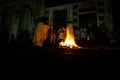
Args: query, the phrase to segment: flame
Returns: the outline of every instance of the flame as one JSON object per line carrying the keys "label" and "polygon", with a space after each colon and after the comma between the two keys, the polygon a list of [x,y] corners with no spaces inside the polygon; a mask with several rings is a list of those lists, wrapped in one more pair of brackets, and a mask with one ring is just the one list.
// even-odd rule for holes
{"label": "flame", "polygon": [[73,31],[70,31],[72,30],[68,27],[67,26],[66,33],[66,37],[64,43],[62,40],[59,45],[61,46],[65,46],[71,48],[75,48],[73,47],[78,48],[82,48],[80,47],[75,43],[75,39],[74,36]]}

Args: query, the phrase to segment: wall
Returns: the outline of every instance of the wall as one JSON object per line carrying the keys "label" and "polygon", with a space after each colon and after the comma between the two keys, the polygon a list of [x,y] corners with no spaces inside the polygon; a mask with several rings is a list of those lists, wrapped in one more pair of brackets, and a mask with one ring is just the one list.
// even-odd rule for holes
{"label": "wall", "polygon": [[[67,9],[67,20],[69,20],[73,21],[75,27],[79,27],[79,14],[91,13],[91,11],[85,12],[83,12],[79,11],[80,8],[88,6],[89,4],[94,5],[96,6],[96,10],[94,12],[98,13],[97,14],[97,25],[102,24],[100,23],[105,22],[105,24],[109,30],[112,30],[113,28],[112,22],[111,7],[109,4],[111,3],[111,0],[88,0],[84,2],[74,2],[73,4],[73,2],[62,5],[55,6],[49,7],[46,9],[47,4],[45,7],[45,0],[10,0],[4,1],[6,0],[1,0],[0,3],[0,28],[7,25],[7,27],[9,30],[9,32],[10,36],[13,32],[15,35],[15,37],[17,37],[18,29],[19,24],[20,26],[19,21],[20,15],[22,15],[24,11],[26,11],[28,15],[28,16],[24,17],[28,19],[24,19],[24,20],[28,20],[28,23],[23,22],[25,25],[28,24],[28,28],[29,32],[31,32],[32,27],[36,27],[36,26],[35,22],[38,17],[46,15],[49,17],[49,24],[53,24],[53,11],[57,10],[66,9]],[[101,6],[101,1],[104,4],[102,5]]]}
{"label": "wall", "polygon": [[[23,29],[27,29],[29,32],[30,34],[31,32],[33,27],[35,27],[35,21],[37,18],[45,15],[45,0],[10,0],[6,1],[2,0],[0,2],[0,26],[6,28],[3,26],[7,26],[7,28],[9,29],[9,33],[10,37],[13,32],[15,34],[15,38],[17,38],[17,34],[19,30],[18,30],[20,25],[21,25],[21,26]],[[21,24],[20,23],[20,19],[22,15],[23,17],[21,18],[24,18],[22,22],[21,20]]]}
{"label": "wall", "polygon": [[47,8],[46,12],[49,18],[50,24],[53,24],[53,16],[54,18],[53,13],[55,11],[59,11],[60,10],[67,9],[67,21],[72,20],[70,21],[74,21],[73,22],[74,27],[79,28],[79,23],[80,25],[79,20],[79,16],[80,14],[93,13],[95,12],[96,14],[97,10],[96,9],[94,10],[90,10],[81,12],[78,10],[81,10],[83,8],[87,8],[89,5],[90,7],[95,6],[96,7],[96,3],[95,2],[91,2],[88,1],[84,2],[78,2],[70,3],[62,5],[55,6],[53,7],[54,6]]}

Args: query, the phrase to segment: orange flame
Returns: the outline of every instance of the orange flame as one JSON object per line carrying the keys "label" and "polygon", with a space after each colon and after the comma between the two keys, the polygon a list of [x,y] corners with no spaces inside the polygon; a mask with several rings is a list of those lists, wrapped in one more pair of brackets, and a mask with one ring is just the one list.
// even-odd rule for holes
{"label": "orange flame", "polygon": [[75,48],[73,47],[78,48],[82,48],[78,46],[75,42],[73,31],[72,33],[69,27],[67,27],[66,33],[66,37],[64,43],[63,41],[59,43],[61,44],[58,45],[63,46],[65,46],[71,48]]}

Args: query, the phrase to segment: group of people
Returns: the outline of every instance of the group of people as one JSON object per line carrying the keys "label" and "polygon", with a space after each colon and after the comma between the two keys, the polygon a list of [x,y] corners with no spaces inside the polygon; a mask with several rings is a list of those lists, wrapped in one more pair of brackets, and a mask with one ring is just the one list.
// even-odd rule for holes
{"label": "group of people", "polygon": [[81,27],[78,29],[73,29],[73,25],[71,21],[68,21],[66,25],[66,26],[61,25],[57,31],[54,26],[55,25],[48,25],[47,20],[47,18],[41,18],[36,28],[33,40],[33,44],[37,46],[43,47],[46,46],[51,46],[55,45],[58,46],[60,42],[65,40],[66,36],[66,30],[68,27],[70,31],[74,36],[76,42],[79,46],[79,44],[83,46],[87,44],[87,45],[90,44],[91,46],[95,44],[106,44],[107,41],[106,40],[107,37],[106,36],[107,34],[105,28],[104,30],[104,25],[100,25],[99,29],[97,26],[93,25],[91,25],[93,26],[89,28],[87,27]]}
{"label": "group of people", "polygon": [[[65,31],[69,28],[71,34],[73,34],[75,41],[78,45],[83,46],[90,45],[90,46],[98,44],[98,45],[101,44],[103,45],[109,42],[108,40],[107,42],[107,32],[104,25],[103,24],[98,27],[94,25],[93,25],[90,27],[82,26],[84,27],[80,26],[82,27],[77,27],[73,28],[73,23],[70,21],[69,20],[65,26],[63,24],[59,25],[56,27],[53,26],[55,25],[49,25],[48,23],[48,19],[45,17],[41,17],[37,23],[37,27],[32,29],[32,34],[28,34],[30,33],[26,30],[24,30],[24,31],[20,29],[19,33],[18,33],[16,41],[15,42],[14,34],[11,35],[10,44],[10,45],[14,46],[17,42],[17,46],[19,44],[23,46],[22,44],[27,45],[35,44],[33,45],[37,46],[44,47],[59,46],[59,43],[63,41],[63,43],[66,37],[66,32],[68,31]],[[56,29],[57,28],[59,29]]]}
{"label": "group of people", "polygon": [[[36,28],[33,40],[33,44],[36,46],[44,47],[47,46],[47,47],[50,46],[58,46],[60,42],[65,40],[66,36],[66,30],[65,26],[60,26],[57,32],[56,30],[55,30],[53,25],[48,25],[47,20],[46,18],[42,18],[42,20],[41,18]],[[69,26],[70,30],[73,31],[73,26],[71,21],[69,21],[66,26]]]}
{"label": "group of people", "polygon": [[89,26],[85,27],[87,26],[81,27],[80,28],[75,30],[76,40],[78,43],[79,44],[83,46],[88,46],[88,45],[92,46],[97,45],[105,45],[109,44],[108,38],[107,35],[107,30],[104,24],[100,24],[99,28],[98,26],[94,24],[91,26]]}

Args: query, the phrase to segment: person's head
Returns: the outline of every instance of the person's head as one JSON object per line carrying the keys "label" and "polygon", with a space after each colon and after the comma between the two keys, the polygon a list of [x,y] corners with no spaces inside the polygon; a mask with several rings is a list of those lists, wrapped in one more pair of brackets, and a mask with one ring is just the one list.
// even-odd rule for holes
{"label": "person's head", "polygon": [[68,21],[67,24],[67,26],[73,26],[72,21]]}
{"label": "person's head", "polygon": [[48,17],[42,16],[44,17],[39,17],[38,20],[38,22],[42,22],[46,24],[48,24]]}
{"label": "person's head", "polygon": [[68,21],[67,24],[72,24],[72,21]]}

